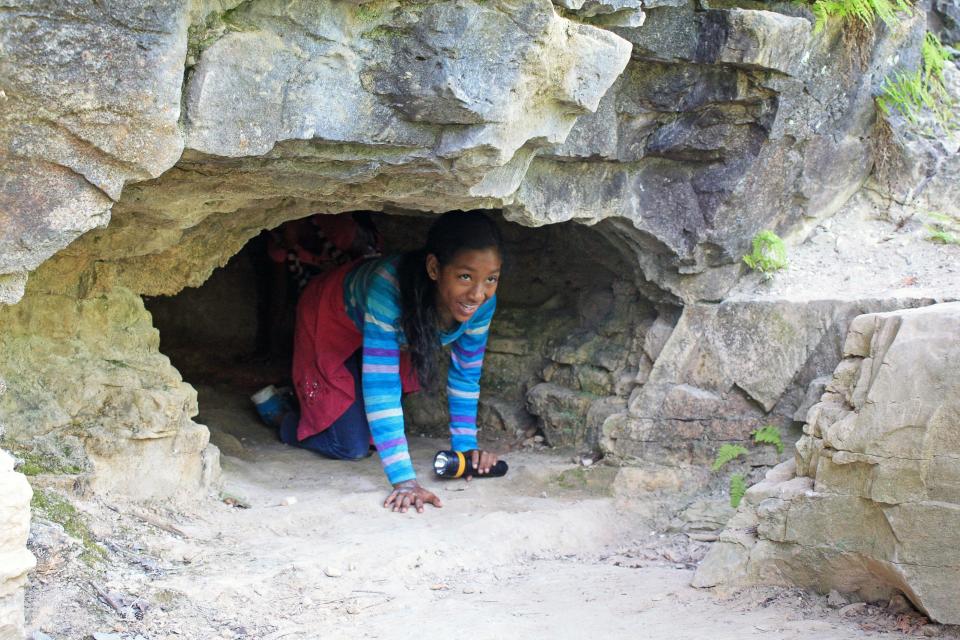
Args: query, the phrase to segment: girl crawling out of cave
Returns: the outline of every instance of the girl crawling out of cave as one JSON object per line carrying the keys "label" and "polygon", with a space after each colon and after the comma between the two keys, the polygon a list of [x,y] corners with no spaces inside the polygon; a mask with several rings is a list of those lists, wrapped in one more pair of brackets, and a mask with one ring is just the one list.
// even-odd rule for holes
{"label": "girl crawling out of cave", "polygon": [[440,347],[451,344],[447,389],[452,449],[469,453],[476,473],[485,475],[498,462],[495,453],[478,449],[476,416],[482,363],[502,266],[502,239],[496,224],[484,213],[475,211],[445,213],[430,226],[425,246],[419,250],[345,265],[310,281],[298,304],[294,341],[293,380],[301,411],[287,413],[279,423],[281,441],[337,459],[357,459],[369,455],[371,440],[379,454],[384,471],[393,487],[383,506],[404,513],[411,507],[422,513],[426,504],[442,507],[440,499],[417,482],[404,431],[401,394],[436,385]]}

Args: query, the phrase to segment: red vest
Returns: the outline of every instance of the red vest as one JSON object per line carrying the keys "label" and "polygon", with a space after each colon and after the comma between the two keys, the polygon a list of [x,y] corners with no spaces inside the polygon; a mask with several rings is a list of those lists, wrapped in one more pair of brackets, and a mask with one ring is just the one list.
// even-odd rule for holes
{"label": "red vest", "polygon": [[[362,346],[362,334],[347,314],[343,293],[345,275],[360,262],[354,261],[316,277],[305,288],[297,306],[292,375],[300,405],[300,419],[297,433],[298,441],[324,431],[355,402],[355,381],[343,363]],[[404,350],[400,358],[400,374],[403,393],[412,392],[420,388],[408,351]]]}

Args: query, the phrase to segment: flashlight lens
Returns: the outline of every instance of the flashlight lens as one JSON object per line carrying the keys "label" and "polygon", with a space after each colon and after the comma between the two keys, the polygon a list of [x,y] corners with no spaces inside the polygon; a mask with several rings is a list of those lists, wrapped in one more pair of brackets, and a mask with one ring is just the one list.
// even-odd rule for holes
{"label": "flashlight lens", "polygon": [[447,455],[443,452],[439,452],[436,456],[434,462],[435,473],[438,475],[444,475],[448,467],[448,459]]}

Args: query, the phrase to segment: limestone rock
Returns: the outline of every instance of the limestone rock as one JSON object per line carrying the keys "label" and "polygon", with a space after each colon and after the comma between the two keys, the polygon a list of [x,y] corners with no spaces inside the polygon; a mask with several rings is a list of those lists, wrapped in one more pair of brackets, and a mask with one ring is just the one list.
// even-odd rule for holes
{"label": "limestone rock", "polygon": [[735,8],[721,11],[711,10],[703,13],[700,42],[696,57],[698,61],[715,63],[720,62],[775,70],[790,75],[797,75],[808,51],[808,41],[812,27],[807,19],[770,12]]}
{"label": "limestone rock", "polygon": [[126,290],[116,290],[105,296],[81,300],[40,290],[41,277],[18,305],[0,308],[0,323],[5,327],[0,337],[0,376],[9,381],[10,392],[0,395],[0,411],[5,417],[6,436],[44,453],[44,465],[84,476],[93,490],[139,498],[176,495],[195,496],[214,482],[219,465],[205,453],[209,437],[208,429],[189,420],[197,412],[196,393],[158,351],[159,337],[139,297]]}
{"label": "limestone rock", "polygon": [[[19,7],[16,3],[7,7],[0,18],[0,48],[5,52],[0,67],[0,154],[4,167],[0,207],[6,214],[0,246],[0,276],[28,272],[87,230],[107,224],[111,202],[119,198],[125,182],[155,177],[173,165],[180,156],[184,145],[178,128],[180,93],[187,42],[187,12],[184,3],[163,1],[144,6],[134,3],[67,5],[57,2],[35,2]],[[5,296],[7,303],[19,297]]]}
{"label": "limestone rock", "polygon": [[527,395],[527,406],[530,413],[540,418],[539,423],[545,434],[549,444],[553,446],[573,446],[586,440],[587,416],[595,397],[589,394],[578,392],[557,384],[545,382],[533,387]]}
{"label": "limestone rock", "polygon": [[23,588],[26,582],[27,574],[35,565],[35,559],[25,546],[29,534],[31,489],[25,477],[13,470],[13,458],[4,451],[0,449],[0,638],[23,638]]}
{"label": "limestone rock", "polygon": [[942,24],[940,36],[941,41],[946,44],[950,44],[955,47],[957,43],[960,43],[960,3],[956,0],[934,0],[933,5],[933,11],[939,18]]}
{"label": "limestone rock", "polygon": [[[960,303],[953,302],[910,310],[862,315],[853,322],[847,345],[870,345],[865,349],[853,346],[828,388],[834,388],[809,414],[818,424],[803,437],[808,444],[798,448],[797,471],[814,477],[785,478],[787,467],[749,490],[740,512],[754,512],[758,518],[757,543],[751,550],[744,569],[744,554],[721,548],[707,557],[704,582],[713,582],[720,566],[731,561],[739,583],[769,582],[772,574],[804,586],[888,597],[899,590],[935,621],[957,624],[960,612],[952,586],[960,570],[955,532],[960,528],[959,477],[956,462],[960,444],[954,428],[960,415],[960,380],[957,369],[960,356]],[[858,375],[845,375],[853,367]]]}
{"label": "limestone rock", "polygon": [[[3,300],[15,301],[24,274],[82,232],[106,222],[113,199],[115,224],[70,249],[79,260],[74,275],[100,287],[125,286],[140,293],[170,293],[200,283],[260,229],[310,212],[393,207],[427,210],[504,206],[509,218],[533,225],[569,220],[620,220],[605,227],[647,280],[682,300],[718,300],[740,274],[739,257],[755,231],[831,214],[859,185],[870,166],[869,145],[861,144],[873,115],[872,87],[906,43],[917,44],[922,24],[914,19],[878,39],[864,73],[848,74],[831,61],[842,54],[838,31],[810,35],[810,16],[733,8],[697,11],[682,2],[647,3],[650,22],[639,27],[639,2],[563,0],[576,19],[561,17],[547,0],[447,1],[433,4],[257,1],[229,7],[134,7],[91,8],[80,17],[54,8],[38,23],[17,9],[6,13],[7,74],[23,85],[29,68],[56,80],[57,90],[37,81],[5,99],[13,175],[7,183],[16,245],[0,247]],[[30,43],[50,41],[81,17],[84,31],[63,50],[64,65]],[[184,143],[177,127],[182,96],[186,149],[176,168],[151,181],[177,159]],[[87,83],[86,77],[124,77],[119,88]],[[111,56],[98,55],[107,41],[124,45]],[[57,111],[83,99],[84,109]]]}
{"label": "limestone rock", "polygon": [[[765,423],[785,427],[805,408],[820,400],[820,385],[841,360],[843,336],[853,320],[851,337],[858,332],[856,314],[903,305],[904,301],[863,300],[847,302],[823,301],[729,301],[716,305],[687,305],[642,387],[630,399],[628,416],[611,428],[603,442],[604,451],[617,457],[654,459],[665,456],[688,463],[708,464],[720,443],[737,440],[747,445],[751,431]],[[851,348],[853,338],[847,337],[847,348]],[[922,299],[908,304],[923,304]]]}

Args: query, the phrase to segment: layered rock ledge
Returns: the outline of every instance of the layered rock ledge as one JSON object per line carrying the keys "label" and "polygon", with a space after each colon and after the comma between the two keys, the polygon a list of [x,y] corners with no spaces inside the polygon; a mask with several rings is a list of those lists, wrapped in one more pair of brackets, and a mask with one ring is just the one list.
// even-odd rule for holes
{"label": "layered rock ledge", "polygon": [[820,400],[807,414],[803,438],[798,442],[796,458],[771,470],[764,481],[748,489],[743,505],[700,568],[693,583],[698,586],[768,583],[791,584],[857,594],[868,600],[901,592],[936,621],[960,625],[960,605],[955,595],[960,573],[957,533],[960,529],[960,475],[956,472],[960,451],[957,426],[960,422],[960,343],[960,302],[909,310],[861,315],[852,322],[843,347],[844,356]]}

